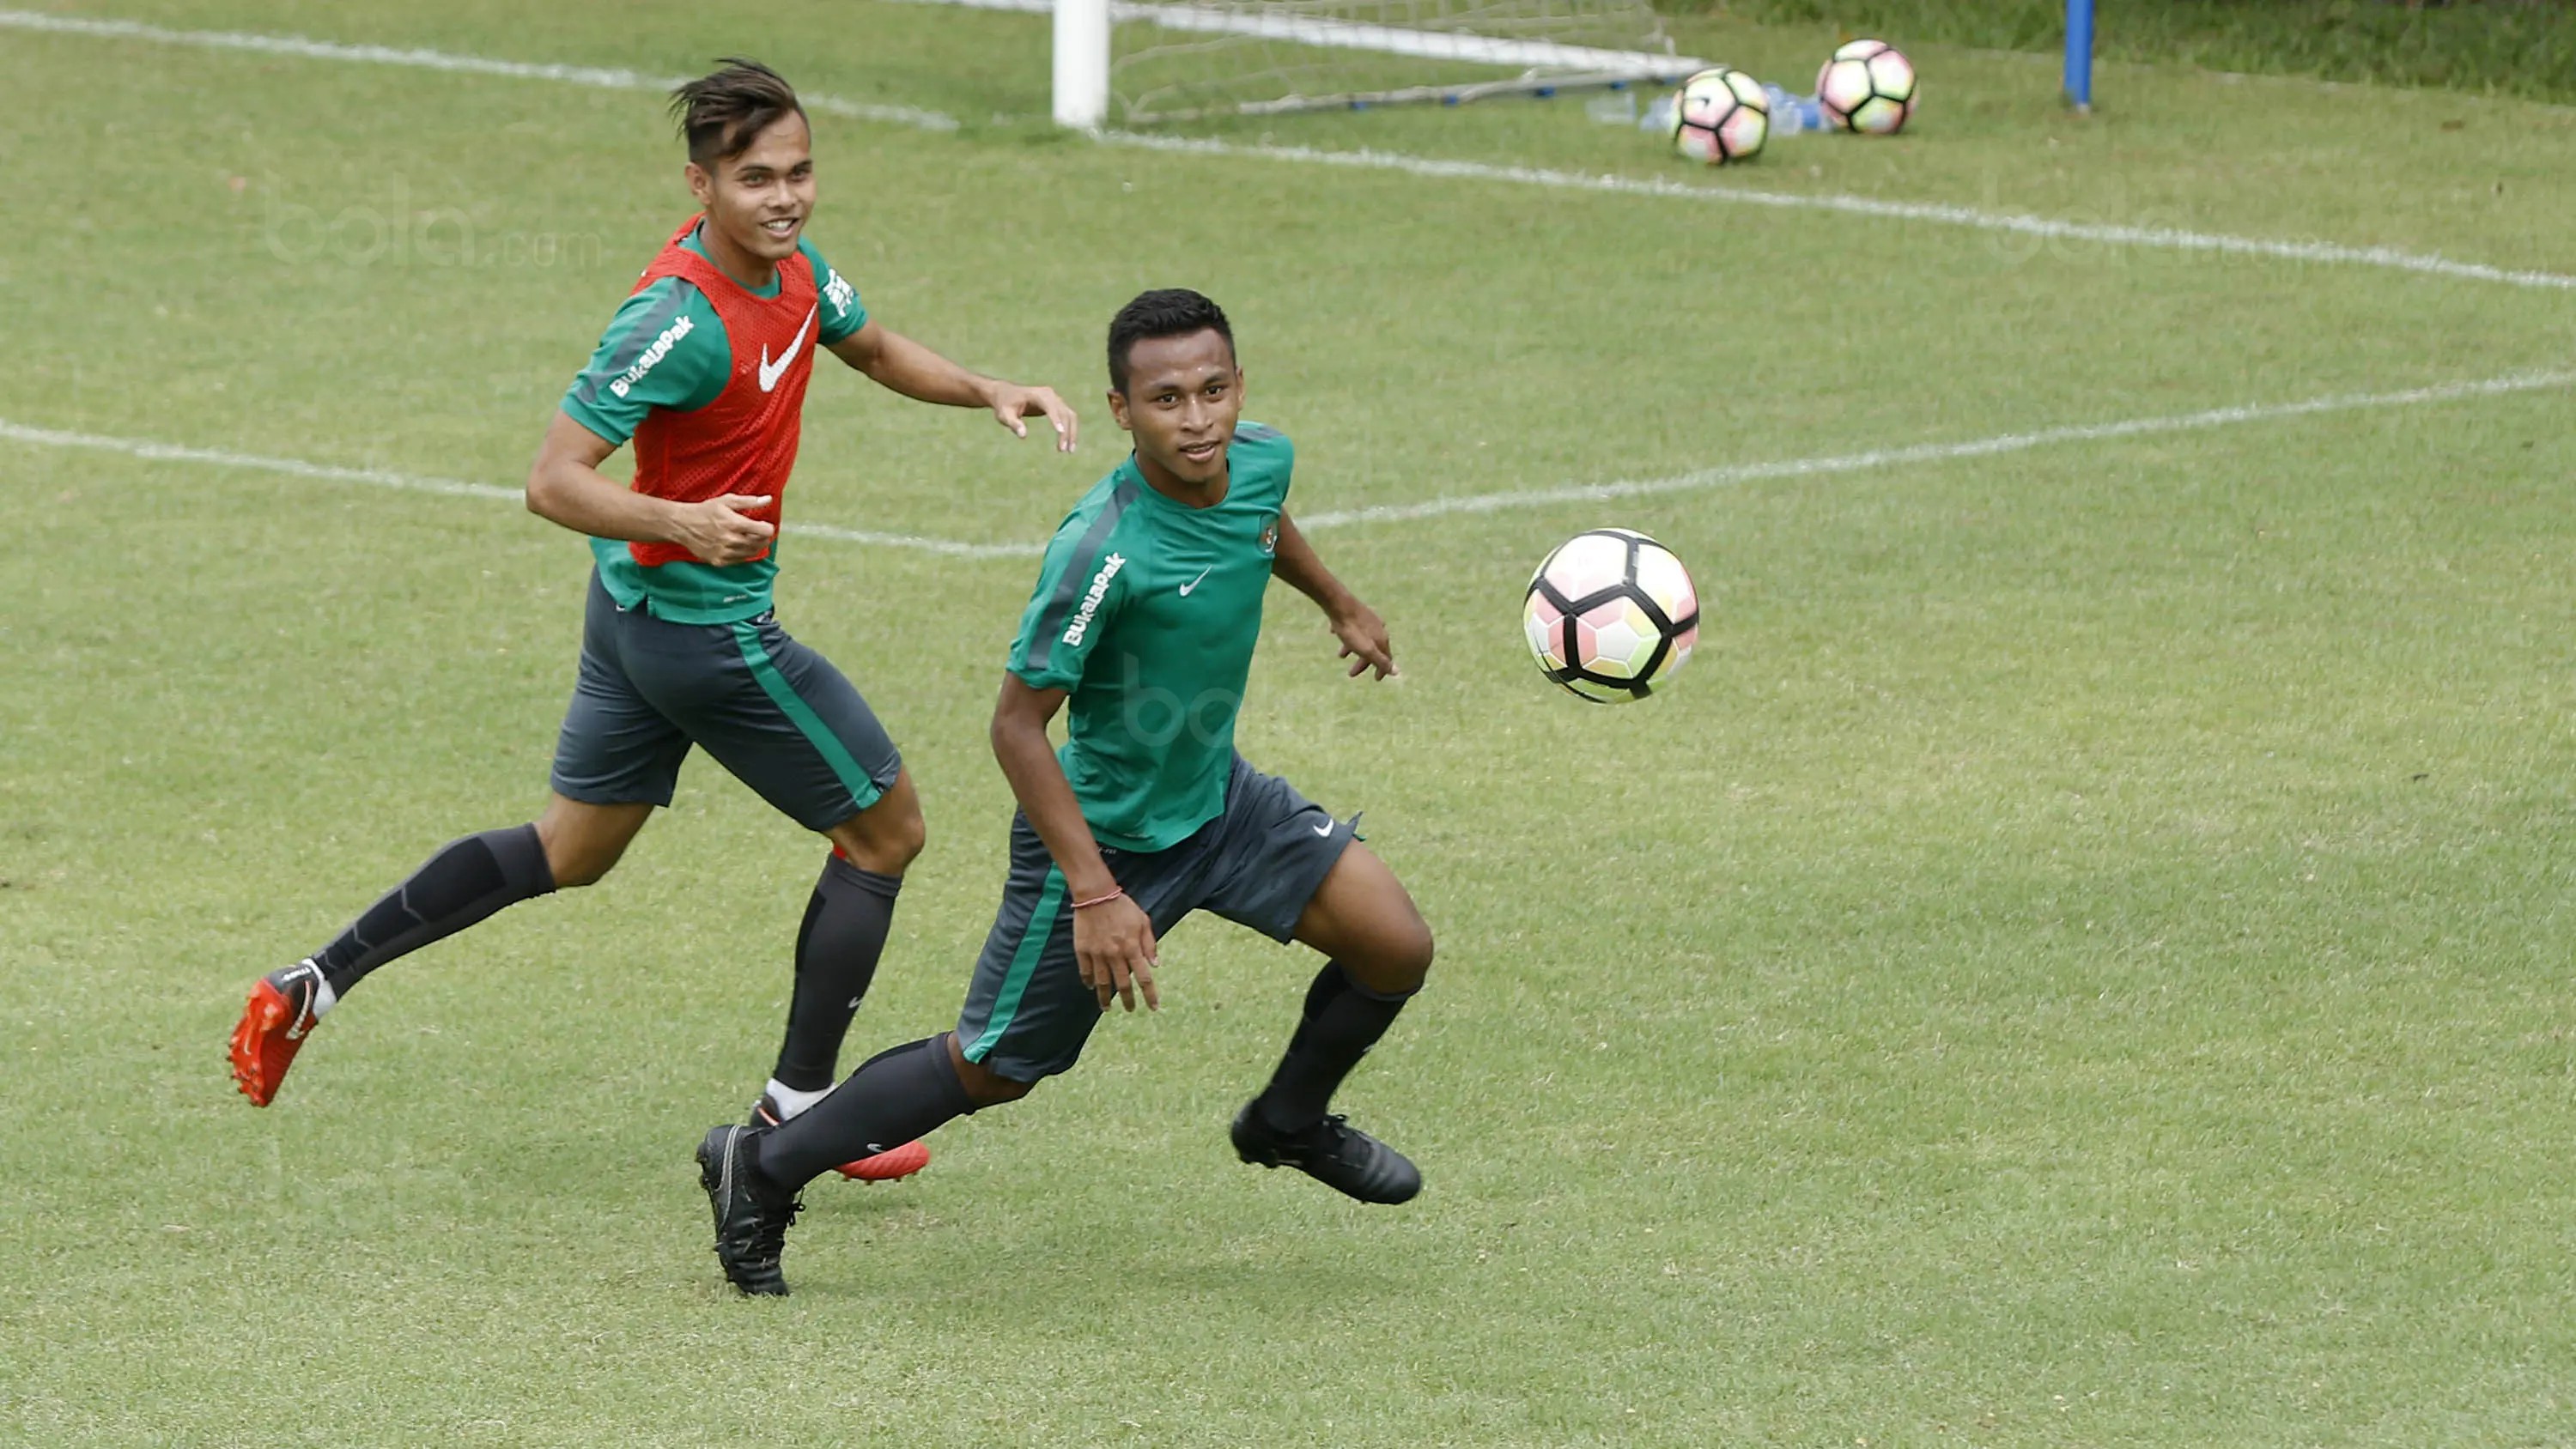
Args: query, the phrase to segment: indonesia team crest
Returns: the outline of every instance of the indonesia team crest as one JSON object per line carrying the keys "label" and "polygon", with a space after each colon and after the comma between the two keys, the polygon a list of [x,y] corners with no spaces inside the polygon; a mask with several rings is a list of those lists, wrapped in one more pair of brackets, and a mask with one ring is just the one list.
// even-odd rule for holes
{"label": "indonesia team crest", "polygon": [[1274,555],[1279,535],[1278,517],[1273,515],[1265,521],[1258,539],[1258,546],[1264,555]]}

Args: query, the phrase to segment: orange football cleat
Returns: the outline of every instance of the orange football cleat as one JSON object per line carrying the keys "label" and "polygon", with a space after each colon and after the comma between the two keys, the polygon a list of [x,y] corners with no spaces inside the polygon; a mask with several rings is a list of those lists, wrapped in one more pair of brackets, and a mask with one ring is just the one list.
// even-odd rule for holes
{"label": "orange football cleat", "polygon": [[919,1172],[930,1162],[930,1151],[925,1142],[916,1140],[834,1169],[846,1178],[868,1182],[891,1181]]}
{"label": "orange football cleat", "polygon": [[253,987],[243,1013],[230,1039],[229,1056],[235,1087],[257,1107],[271,1104],[284,1076],[320,1015],[316,1004],[325,986],[320,968],[309,960],[264,977]]}

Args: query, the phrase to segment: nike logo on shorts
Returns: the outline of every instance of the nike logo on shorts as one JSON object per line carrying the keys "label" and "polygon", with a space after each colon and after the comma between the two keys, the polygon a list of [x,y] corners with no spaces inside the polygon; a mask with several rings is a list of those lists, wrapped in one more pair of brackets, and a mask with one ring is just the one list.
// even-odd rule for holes
{"label": "nike logo on shorts", "polygon": [[809,308],[809,313],[784,351],[773,365],[764,342],[758,369],[758,381],[761,392],[772,392],[791,361],[802,352],[804,339],[815,318],[816,309]]}
{"label": "nike logo on shorts", "polygon": [[1212,565],[1207,568],[1203,568],[1200,573],[1187,583],[1179,587],[1178,593],[1183,597],[1189,596],[1212,568]]}

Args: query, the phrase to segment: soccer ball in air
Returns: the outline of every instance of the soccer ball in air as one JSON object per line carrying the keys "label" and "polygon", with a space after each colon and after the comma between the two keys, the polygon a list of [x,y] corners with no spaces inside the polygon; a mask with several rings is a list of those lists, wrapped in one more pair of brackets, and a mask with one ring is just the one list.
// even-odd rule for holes
{"label": "soccer ball in air", "polygon": [[1917,104],[1918,78],[1910,60],[1884,41],[1863,39],[1842,45],[1820,71],[1816,96],[1830,123],[1852,131],[1877,135],[1894,134],[1907,123]]}
{"label": "soccer ball in air", "polygon": [[1529,647],[1547,678],[1592,702],[1622,702],[1643,697],[1671,678],[1689,656],[1697,640],[1700,611],[1694,587],[1680,560],[1652,538],[1627,529],[1603,528],[1582,533],[1551,552],[1532,577],[1524,599],[1524,630]]}
{"label": "soccer ball in air", "polygon": [[1686,80],[1675,98],[1672,122],[1674,147],[1682,157],[1714,166],[1751,159],[1761,151],[1769,130],[1768,99],[1759,81],[1744,72],[1722,65],[1694,74]]}

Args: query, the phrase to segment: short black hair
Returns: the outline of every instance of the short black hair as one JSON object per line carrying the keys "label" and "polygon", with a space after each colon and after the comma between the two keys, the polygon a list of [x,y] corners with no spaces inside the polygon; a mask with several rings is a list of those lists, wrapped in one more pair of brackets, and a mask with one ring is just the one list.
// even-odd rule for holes
{"label": "short black hair", "polygon": [[673,91],[670,112],[687,145],[690,160],[702,166],[741,155],[765,129],[789,114],[804,115],[794,89],[774,71],[756,61],[735,57],[720,58],[718,71],[682,84]]}
{"label": "short black hair", "polygon": [[1107,359],[1113,390],[1125,395],[1129,378],[1129,356],[1135,342],[1147,339],[1184,336],[1211,329],[1224,338],[1231,354],[1235,342],[1225,313],[1213,300],[1190,289],[1157,289],[1142,293],[1125,305],[1111,322],[1108,336]]}

